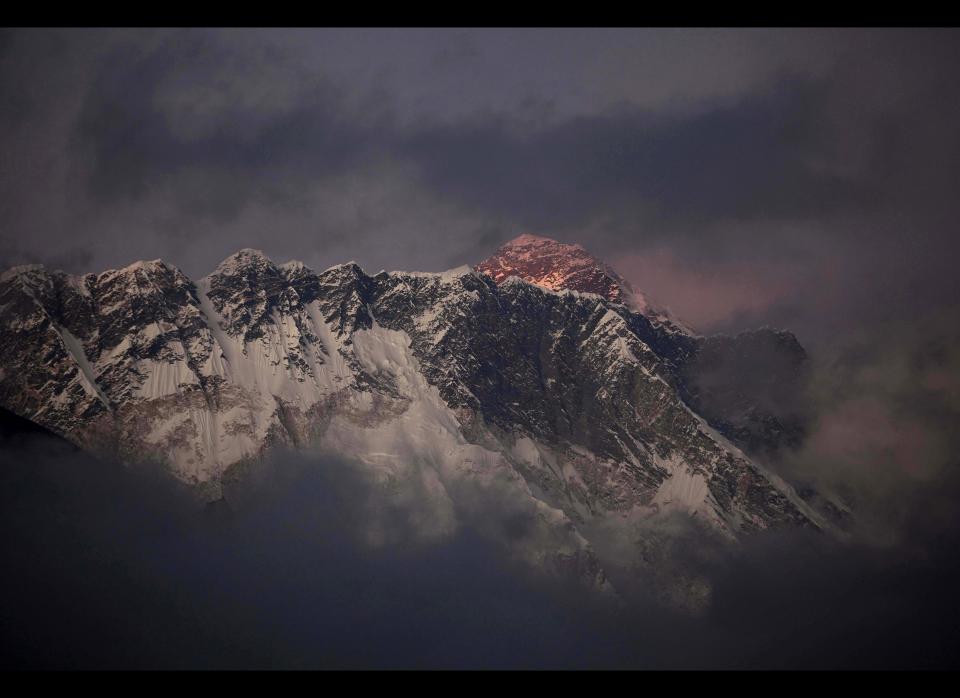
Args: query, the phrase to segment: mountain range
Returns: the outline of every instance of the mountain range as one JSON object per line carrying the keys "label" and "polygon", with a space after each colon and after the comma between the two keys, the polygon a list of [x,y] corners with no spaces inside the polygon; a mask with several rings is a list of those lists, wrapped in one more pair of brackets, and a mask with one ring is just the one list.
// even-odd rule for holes
{"label": "mountain range", "polygon": [[[524,234],[479,264],[438,273],[385,271],[370,275],[352,261],[317,273],[298,261],[276,264],[259,250],[240,249],[204,278],[193,280],[164,260],[140,261],[123,268],[77,276],[35,265],[14,267],[0,277],[0,405],[96,455],[132,466],[157,466],[210,501],[231,500],[231,488],[247,479],[273,454],[291,451],[346,459],[396,496],[417,498],[417,530],[427,540],[444,538],[465,520],[480,521],[491,502],[518,526],[508,534],[510,554],[523,562],[605,592],[613,589],[607,572],[614,567],[649,567],[658,524],[678,515],[731,542],[756,530],[783,527],[832,528],[836,507],[813,493],[793,488],[763,465],[769,455],[801,443],[807,425],[800,397],[808,373],[808,356],[792,333],[767,328],[735,335],[700,336],[581,247]],[[368,535],[371,544],[390,543],[389,523],[370,518]]]}

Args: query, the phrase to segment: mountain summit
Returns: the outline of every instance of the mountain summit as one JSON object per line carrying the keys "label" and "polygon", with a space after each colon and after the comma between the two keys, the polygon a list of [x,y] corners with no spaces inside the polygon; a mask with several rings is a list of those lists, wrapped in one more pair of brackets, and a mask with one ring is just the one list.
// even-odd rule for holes
{"label": "mountain summit", "polygon": [[499,284],[511,276],[515,276],[541,287],[556,291],[567,289],[596,294],[616,303],[624,303],[633,293],[628,284],[611,269],[588,253],[581,245],[565,244],[552,239],[528,234],[524,234],[504,244],[489,258],[477,265],[477,270],[488,275]]}
{"label": "mountain summit", "polygon": [[672,318],[664,309],[654,306],[645,294],[635,289],[611,267],[593,256],[582,245],[562,243],[550,238],[529,234],[522,234],[501,246],[492,256],[477,265],[476,270],[489,275],[498,285],[511,277],[517,277],[543,288],[556,291],[569,290],[599,295],[611,302],[623,304],[674,331],[693,334],[690,330]]}

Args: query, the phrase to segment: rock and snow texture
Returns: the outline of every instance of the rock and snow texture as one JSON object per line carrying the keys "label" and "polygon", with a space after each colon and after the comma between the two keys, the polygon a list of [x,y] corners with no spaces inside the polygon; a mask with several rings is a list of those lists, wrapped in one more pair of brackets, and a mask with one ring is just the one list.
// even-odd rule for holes
{"label": "rock and snow texture", "polygon": [[767,328],[734,335],[700,336],[633,287],[612,268],[589,254],[582,246],[561,243],[545,237],[524,234],[505,244],[476,268],[501,285],[515,277],[550,290],[596,294],[613,303],[621,303],[648,322],[649,328],[634,326],[634,330],[674,371],[682,398],[714,427],[750,452],[768,454],[784,446],[797,447],[804,434],[805,418],[797,407],[797,396],[802,392],[807,370],[805,352],[791,333]]}
{"label": "rock and snow texture", "polygon": [[490,276],[498,283],[515,276],[541,287],[556,291],[568,289],[597,294],[613,302],[623,303],[629,293],[624,281],[580,246],[560,243],[550,239],[529,234],[524,234],[503,245],[494,255],[477,265],[477,270]]}
{"label": "rock and snow texture", "polygon": [[566,244],[544,237],[524,233],[502,246],[490,257],[477,265],[477,270],[488,275],[499,284],[514,276],[546,289],[557,291],[570,290],[599,295],[612,302],[626,304],[631,310],[643,314],[667,328],[688,334],[693,332],[671,317],[664,309],[654,306],[645,294],[636,290],[612,268],[591,255],[579,244]]}
{"label": "rock and snow texture", "polygon": [[[241,250],[196,283],[163,261],[139,262],[123,269],[76,277],[39,267],[15,268],[0,279],[0,404],[94,451],[130,463],[157,461],[183,481],[208,489],[212,498],[275,445],[344,457],[386,483],[414,483],[427,502],[420,528],[427,539],[449,535],[464,514],[479,519],[492,501],[530,522],[511,550],[518,558],[607,588],[601,566],[584,531],[603,521],[630,540],[635,524],[674,510],[691,515],[733,538],[750,529],[821,523],[787,485],[774,480],[691,410],[683,377],[684,360],[697,354],[698,340],[621,303],[624,286],[614,277],[599,277],[578,262],[544,274],[537,284],[462,268],[439,274],[394,272],[368,275],[353,262],[317,274],[296,261],[278,266],[257,250]],[[526,236],[513,244],[521,252],[543,240]],[[389,541],[389,531],[371,529],[371,540]],[[550,288],[578,279],[574,291]]]}

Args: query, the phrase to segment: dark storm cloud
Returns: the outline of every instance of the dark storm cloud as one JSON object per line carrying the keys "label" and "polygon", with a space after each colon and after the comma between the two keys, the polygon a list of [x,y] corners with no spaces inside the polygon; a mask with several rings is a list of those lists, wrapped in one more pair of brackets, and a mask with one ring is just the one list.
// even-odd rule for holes
{"label": "dark storm cloud", "polygon": [[[4,576],[2,651],[4,668],[285,668],[417,667],[496,664],[514,666],[546,661],[572,637],[552,642],[552,602],[484,538],[468,533],[433,546],[416,545],[409,527],[417,506],[389,506],[360,474],[333,460],[276,460],[255,491],[234,499],[234,509],[207,509],[166,479],[100,463],[54,441],[38,437],[5,439],[1,450],[4,508],[3,551],[6,568],[17,572]],[[371,550],[365,540],[370,510],[363,503],[378,503],[395,539],[386,547]],[[492,644],[499,637],[492,625],[542,647],[521,659]]]}
{"label": "dark storm cloud", "polygon": [[[21,32],[8,35],[2,111],[22,125],[7,136],[12,149],[6,172],[11,210],[5,230],[6,257],[37,261],[68,237],[85,239],[101,267],[161,255],[196,276],[242,245],[320,265],[356,258],[367,267],[435,269],[481,259],[502,241],[526,229],[581,243],[632,273],[631,256],[673,255],[680,271],[718,275],[728,284],[739,277],[738,261],[796,276],[798,287],[833,269],[857,279],[849,286],[881,290],[892,268],[908,257],[908,277],[924,262],[938,263],[952,217],[951,182],[957,177],[955,43],[950,32],[517,32]],[[791,319],[782,309],[803,301],[796,286],[739,321]],[[669,306],[674,290],[666,283],[648,290]],[[50,151],[44,166],[26,160],[42,148]],[[736,297],[719,314],[738,310]],[[759,279],[760,291],[778,292]]]}
{"label": "dark storm cloud", "polygon": [[849,179],[817,171],[805,161],[811,144],[810,117],[818,105],[816,87],[804,81],[785,80],[772,91],[750,96],[735,105],[685,117],[667,117],[626,107],[607,114],[579,118],[530,135],[513,135],[509,123],[460,124],[414,134],[404,151],[423,168],[431,185],[483,209],[495,211],[539,230],[576,228],[611,212],[632,212],[648,205],[658,220],[669,222],[670,228],[726,218],[780,217],[801,218],[834,212],[838,208],[868,201],[877,194]]}
{"label": "dark storm cloud", "polygon": [[[955,316],[940,316],[915,321],[908,325],[892,319],[879,335],[870,330],[843,342],[834,351],[814,357],[814,380],[807,395],[817,414],[804,446],[786,457],[781,465],[788,480],[807,479],[824,491],[840,492],[856,511],[862,536],[871,539],[911,539],[909,544],[922,545],[937,533],[933,521],[949,529],[956,521],[955,489],[960,471],[960,438],[955,425],[960,422],[960,327]],[[926,516],[929,524],[922,530],[914,524],[916,518]]]}
{"label": "dark storm cloud", "polygon": [[[266,197],[288,205],[297,199],[299,184],[357,167],[358,160],[376,143],[377,118],[368,114],[366,123],[361,123],[357,115],[344,113],[341,94],[324,80],[296,73],[295,102],[289,109],[282,105],[250,103],[221,81],[241,81],[259,72],[263,61],[282,61],[282,56],[221,45],[209,36],[193,33],[166,39],[146,55],[136,46],[123,46],[107,55],[90,85],[75,127],[78,157],[90,163],[88,186],[93,197],[106,204],[123,199],[142,199],[152,187],[170,188],[188,213],[230,222],[253,197]],[[187,100],[176,102],[182,92],[193,92]]]}
{"label": "dark storm cloud", "polygon": [[[531,576],[508,562],[495,539],[468,526],[449,540],[419,546],[402,534],[409,528],[410,503],[386,508],[399,539],[375,550],[363,544],[369,506],[384,497],[347,464],[329,460],[276,459],[255,489],[229,507],[204,509],[169,481],[97,462],[47,437],[4,436],[0,456],[3,574],[0,635],[4,668],[724,668],[949,667],[956,662],[958,608],[954,598],[960,575],[954,551],[955,527],[919,553],[907,547],[882,550],[797,533],[760,536],[733,550],[697,536],[681,537],[674,554],[690,561],[714,585],[710,605],[701,615],[678,612],[641,587],[628,591],[626,604],[612,607]],[[524,535],[523,520],[503,519],[505,537]]]}
{"label": "dark storm cloud", "polygon": [[[955,308],[959,290],[951,261],[956,252],[954,183],[960,175],[960,134],[954,125],[960,115],[956,73],[960,55],[948,32],[878,32],[879,43],[870,50],[855,48],[795,104],[799,118],[785,134],[794,144],[785,146],[797,159],[794,163],[843,184],[837,199],[807,188],[783,187],[771,198],[771,190],[756,185],[755,215],[718,216],[699,225],[674,227],[664,219],[664,238],[641,233],[653,245],[624,254],[623,271],[682,315],[688,310],[702,329],[739,329],[764,322],[790,327],[817,344],[864,326],[880,327],[896,316],[907,320]],[[803,211],[763,211],[777,196],[797,197]],[[630,237],[619,220],[609,226],[609,245],[621,245]],[[762,149],[741,154],[745,165],[754,158],[777,157],[776,152]],[[750,176],[730,171],[730,177]]]}
{"label": "dark storm cloud", "polygon": [[364,155],[412,163],[429,190],[484,214],[541,230],[577,228],[600,216],[651,206],[658,220],[692,223],[730,218],[818,216],[877,197],[874,191],[852,179],[818,171],[807,162],[822,99],[817,86],[799,78],[782,79],[773,89],[703,113],[676,117],[624,106],[606,113],[579,117],[530,132],[519,130],[512,116],[489,115],[448,124],[419,124],[402,128],[390,114],[390,94],[371,114],[348,110],[336,89],[316,78],[297,88],[296,101],[287,108],[258,110],[243,104],[218,104],[202,134],[195,137],[175,133],[174,118],[189,123],[191,114],[177,114],[162,100],[171,96],[162,86],[187,64],[208,89],[229,69],[256,73],[259,62],[224,48],[207,37],[169,38],[147,55],[129,46],[107,57],[89,89],[75,129],[81,153],[91,164],[88,186],[95,197],[106,202],[142,198],[150,188],[170,186],[190,214],[212,213],[228,223],[254,195],[289,204],[300,187],[329,175],[359,168]]}

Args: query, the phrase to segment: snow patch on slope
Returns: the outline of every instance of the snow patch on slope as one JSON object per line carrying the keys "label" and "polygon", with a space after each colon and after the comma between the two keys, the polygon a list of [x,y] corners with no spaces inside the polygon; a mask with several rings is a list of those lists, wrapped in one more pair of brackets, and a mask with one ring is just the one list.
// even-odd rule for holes
{"label": "snow patch on slope", "polygon": [[693,471],[679,459],[658,459],[658,464],[667,471],[668,475],[658,489],[651,503],[660,511],[673,510],[679,510],[689,514],[704,514],[711,518],[718,520],[713,508],[707,503],[710,494],[707,479],[701,474]]}
{"label": "snow patch on slope", "polygon": [[66,348],[80,369],[81,383],[90,395],[98,398],[109,409],[109,400],[97,383],[95,370],[88,360],[81,342],[65,328],[51,323],[55,330],[60,336]]}
{"label": "snow patch on slope", "polygon": [[[513,541],[512,554],[536,566],[551,566],[555,555],[587,555],[591,545],[575,530],[566,514],[537,497],[503,453],[466,441],[459,420],[441,397],[438,389],[425,379],[410,348],[410,337],[404,332],[383,328],[374,319],[372,328],[352,333],[353,353],[364,370],[373,375],[390,377],[401,395],[399,404],[378,405],[370,393],[351,393],[352,408],[335,414],[322,440],[321,449],[358,460],[378,474],[384,483],[415,482],[420,490],[428,495],[417,524],[423,537],[442,538],[451,534],[459,524],[458,512],[471,516],[474,520],[488,518],[490,502],[508,509],[531,512],[533,524],[523,540]],[[549,546],[542,543],[547,537],[554,541]],[[601,584],[600,590],[610,591],[609,585]]]}

